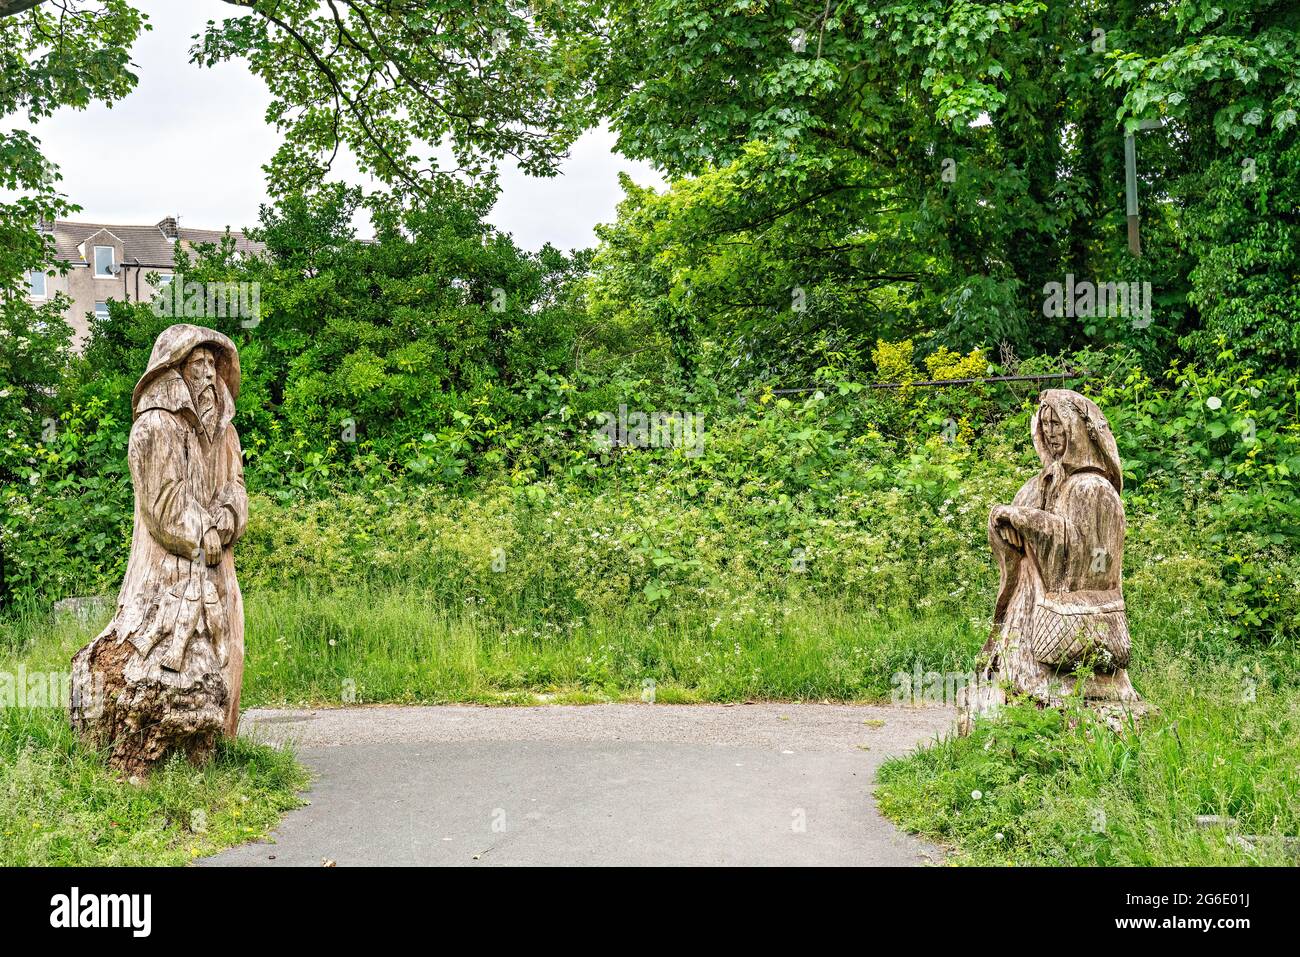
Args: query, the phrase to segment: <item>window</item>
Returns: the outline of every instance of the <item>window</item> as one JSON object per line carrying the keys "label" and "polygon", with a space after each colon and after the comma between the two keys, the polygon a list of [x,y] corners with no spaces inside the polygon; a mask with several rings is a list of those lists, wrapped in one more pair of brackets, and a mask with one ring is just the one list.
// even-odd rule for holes
{"label": "window", "polygon": [[44,270],[33,270],[30,275],[30,296],[34,299],[42,299],[47,297],[47,278]]}
{"label": "window", "polygon": [[106,321],[109,317],[109,311],[107,302],[101,301],[96,301],[94,309],[94,316],[97,321]]}
{"label": "window", "polygon": [[114,275],[114,247],[108,246],[94,246],[94,268],[96,277],[110,277]]}
{"label": "window", "polygon": [[169,273],[160,273],[158,276],[158,288],[164,288],[170,286],[174,279],[174,275]]}

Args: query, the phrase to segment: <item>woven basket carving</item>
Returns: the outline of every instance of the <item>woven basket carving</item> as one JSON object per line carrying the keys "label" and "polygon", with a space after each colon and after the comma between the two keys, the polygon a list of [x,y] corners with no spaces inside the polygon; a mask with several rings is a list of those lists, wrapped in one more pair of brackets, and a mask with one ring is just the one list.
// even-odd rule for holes
{"label": "woven basket carving", "polygon": [[1035,605],[1032,647],[1034,658],[1040,663],[1060,667],[1070,666],[1105,651],[1111,660],[1102,662],[1121,669],[1129,664],[1131,645],[1123,598],[1119,590],[1048,593]]}

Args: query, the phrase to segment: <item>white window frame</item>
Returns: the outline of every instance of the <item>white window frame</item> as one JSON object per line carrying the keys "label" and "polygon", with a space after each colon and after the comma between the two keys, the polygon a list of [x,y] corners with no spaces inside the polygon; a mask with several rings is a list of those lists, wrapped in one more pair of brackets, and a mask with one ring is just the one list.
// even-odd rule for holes
{"label": "white window frame", "polygon": [[174,273],[158,273],[158,288],[165,288],[171,285],[174,280]]}
{"label": "white window frame", "polygon": [[[115,258],[115,247],[109,246],[96,245],[94,248],[93,262],[94,268],[94,274],[96,278],[113,278],[115,274],[114,269],[116,265]],[[108,271],[104,272],[100,270],[100,252],[104,250],[108,251]]]}
{"label": "white window frame", "polygon": [[109,318],[109,309],[107,301],[96,301],[94,307],[94,315],[97,320],[105,320]]}
{"label": "white window frame", "polygon": [[[30,298],[34,300],[43,300],[48,298],[48,277],[44,270],[31,270],[29,277]],[[39,291],[37,291],[37,284],[39,280]]]}

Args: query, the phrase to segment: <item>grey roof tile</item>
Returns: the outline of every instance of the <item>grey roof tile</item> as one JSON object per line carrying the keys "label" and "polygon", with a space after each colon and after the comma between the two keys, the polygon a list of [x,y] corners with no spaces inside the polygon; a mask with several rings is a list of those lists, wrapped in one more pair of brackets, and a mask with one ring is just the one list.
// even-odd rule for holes
{"label": "grey roof tile", "polygon": [[[59,220],[52,225],[56,259],[74,264],[89,263],[78,250],[78,246],[96,233],[106,229],[120,239],[124,247],[124,265],[139,265],[151,267],[173,267],[175,263],[174,246],[157,225],[117,225]],[[199,243],[218,243],[225,234],[225,230],[198,229],[181,226],[179,230],[180,243],[190,252]],[[264,245],[247,239],[242,232],[232,230],[230,234],[235,241],[237,252],[257,254],[265,250]]]}

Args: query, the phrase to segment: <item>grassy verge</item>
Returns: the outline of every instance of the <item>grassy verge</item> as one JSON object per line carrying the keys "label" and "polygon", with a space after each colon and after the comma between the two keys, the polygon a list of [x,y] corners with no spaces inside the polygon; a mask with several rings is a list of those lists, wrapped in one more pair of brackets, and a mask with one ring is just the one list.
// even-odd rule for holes
{"label": "grassy verge", "polygon": [[239,843],[263,837],[287,809],[299,805],[298,795],[308,778],[291,753],[242,740],[222,744],[214,761],[199,771],[179,759],[156,771],[142,787],[124,783],[107,770],[103,756],[80,746],[69,727],[62,700],[51,700],[49,674],[66,673],[69,655],[95,630],[64,619],[55,623],[27,621],[7,624],[0,634],[0,673],[23,682],[21,706],[0,707],[0,866],[65,865],[177,865]]}
{"label": "grassy verge", "polygon": [[[885,764],[875,794],[884,813],[909,830],[951,846],[955,862],[963,864],[1192,866],[1238,864],[1296,864],[1300,845],[1283,840],[1300,833],[1300,689],[1295,681],[1294,650],[1255,655],[1251,665],[1226,660],[1212,664],[1165,647],[1152,649],[1136,677],[1144,696],[1160,709],[1134,734],[1119,735],[1095,727],[1082,715],[1067,716],[1026,707],[1008,709],[1000,719],[979,724],[973,734]],[[1218,815],[1226,826],[1199,826],[1202,815]]]}
{"label": "grassy verge", "polygon": [[[1117,737],[1046,714],[1010,708],[1003,720],[886,766],[877,792],[883,809],[903,826],[954,847],[958,862],[1024,864],[1164,864],[1279,863],[1290,859],[1281,841],[1265,840],[1248,849],[1230,835],[1300,835],[1300,653],[1288,646],[1246,649],[1229,639],[1178,586],[1179,577],[1136,575],[1130,605],[1138,645],[1133,674],[1140,691],[1159,709],[1137,736]],[[640,699],[651,686],[658,702],[781,700],[889,700],[897,673],[969,671],[987,623],[919,603],[894,616],[817,599],[777,602],[761,597],[724,611],[660,611],[632,602],[620,613],[571,618],[556,614],[487,612],[471,601],[455,607],[426,589],[376,586],[333,591],[254,589],[247,597],[246,706],[321,706],[374,702],[522,704]],[[289,755],[239,741],[203,772],[174,764],[140,790],[112,781],[98,756],[80,751],[58,710],[7,709],[0,722],[0,831],[3,863],[175,863],[263,833],[293,801],[302,776]],[[70,654],[103,624],[41,618],[0,624],[0,670],[65,669]],[[1198,828],[1196,815],[1219,815],[1236,821],[1230,830]]]}
{"label": "grassy verge", "polygon": [[[756,699],[866,701],[889,700],[893,674],[912,671],[916,660],[943,672],[968,668],[981,641],[980,623],[940,615],[891,617],[825,603],[745,608],[728,612],[657,616],[645,608],[630,608],[625,615],[568,619],[563,624],[525,614],[505,620],[465,607],[451,609],[428,591],[392,588],[360,588],[351,590],[259,592],[245,596],[247,658],[242,702],[245,707],[399,703],[535,704],[541,701],[595,702],[640,699],[652,682],[659,702],[732,701]],[[72,654],[105,624],[39,617],[0,625],[0,671],[24,661],[28,668],[65,669]],[[5,646],[23,650],[6,666]]]}
{"label": "grassy verge", "polygon": [[[657,702],[726,701],[757,698],[858,700],[889,698],[892,673],[910,670],[917,655],[950,669],[962,667],[979,643],[976,625],[939,618],[891,621],[831,606],[759,611],[749,608],[713,615],[658,617],[644,608],[620,618],[575,619],[558,626],[542,616],[501,622],[468,606],[450,610],[428,591],[377,588],[327,592],[253,592],[246,600],[248,658],[244,705],[321,705],[384,702],[533,704],[542,701],[586,702],[639,699],[653,686]],[[177,864],[265,834],[296,801],[306,778],[290,754],[242,740],[225,745],[213,763],[199,771],[178,760],[155,773],[142,788],[119,782],[106,768],[102,756],[81,748],[67,724],[61,688],[38,706],[0,707],[0,865],[67,864]],[[31,676],[64,675],[72,653],[97,632],[104,622],[40,616],[0,622],[0,672],[30,685]]]}
{"label": "grassy verge", "polygon": [[466,608],[449,611],[428,593],[403,590],[264,593],[247,601],[249,662],[245,688],[246,701],[264,705],[337,704],[344,702],[421,702],[535,703],[539,700],[582,702],[638,699],[652,686],[659,702],[732,701],[751,699],[820,700],[879,700],[891,697],[891,674],[911,670],[918,657],[946,671],[964,667],[981,642],[975,624],[938,617],[891,619],[827,604],[659,617],[631,610],[625,615],[552,623],[541,618],[501,621]]}

